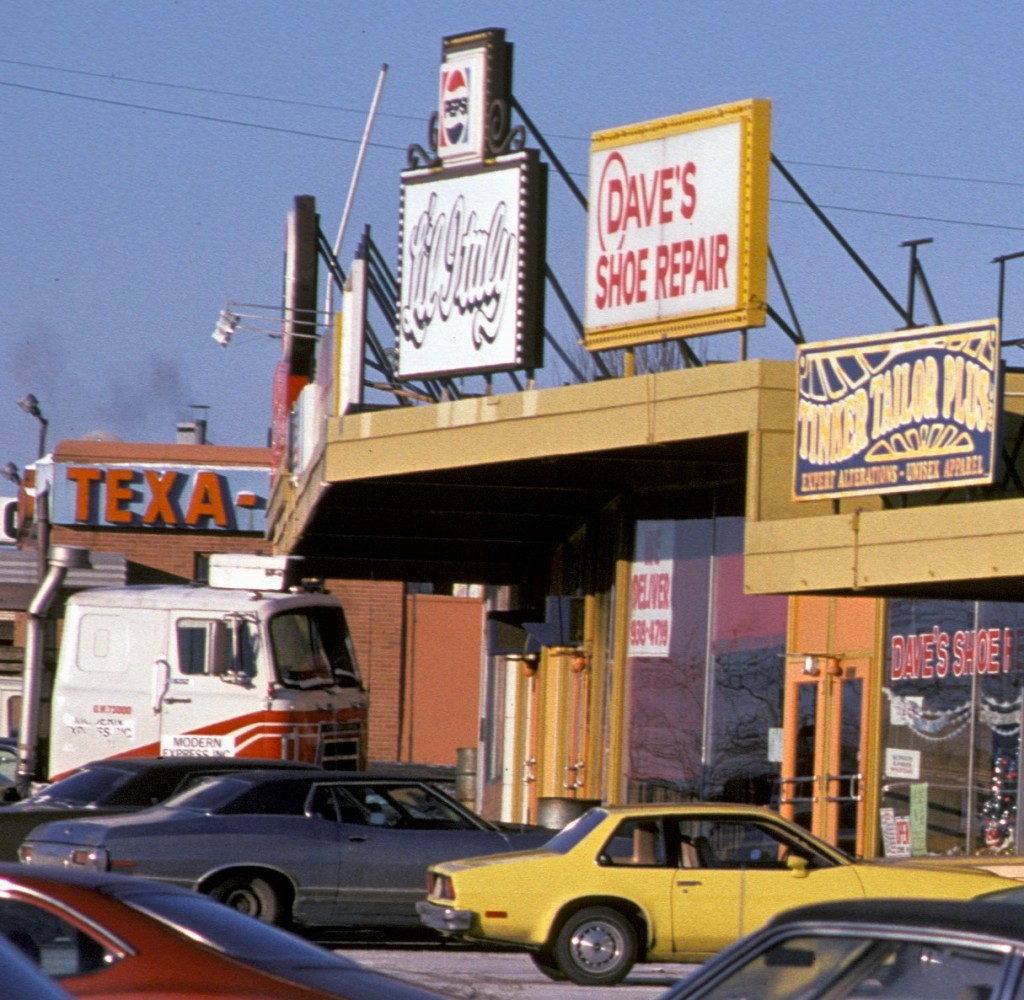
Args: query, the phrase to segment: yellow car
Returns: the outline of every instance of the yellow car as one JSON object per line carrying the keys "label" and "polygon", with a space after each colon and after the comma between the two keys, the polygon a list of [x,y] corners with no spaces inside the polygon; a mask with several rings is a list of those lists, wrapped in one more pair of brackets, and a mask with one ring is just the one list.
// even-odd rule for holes
{"label": "yellow car", "polygon": [[422,924],[449,935],[518,945],[529,949],[538,968],[551,978],[586,985],[610,985],[621,981],[637,961],[702,961],[782,911],[806,903],[849,898],[900,897],[967,899],[1017,883],[983,870],[857,862],[765,808],[713,804],[659,805],[593,808],[556,835],[540,849],[437,863],[428,870],[428,897],[417,905]]}

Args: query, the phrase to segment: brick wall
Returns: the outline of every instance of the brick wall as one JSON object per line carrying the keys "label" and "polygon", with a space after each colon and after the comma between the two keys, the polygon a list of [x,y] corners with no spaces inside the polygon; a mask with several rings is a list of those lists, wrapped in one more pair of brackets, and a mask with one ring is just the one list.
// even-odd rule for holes
{"label": "brick wall", "polygon": [[370,693],[368,745],[368,760],[388,762],[401,760],[402,694],[404,668],[404,583],[388,581],[350,581],[328,580],[327,589],[341,600],[345,610],[364,681]]}
{"label": "brick wall", "polygon": [[223,532],[174,531],[161,529],[139,529],[99,530],[55,525],[51,531],[51,544],[81,546],[97,552],[111,552],[124,554],[128,561],[128,582],[134,584],[185,582],[193,580],[196,554],[218,552],[267,554],[271,552],[270,543],[258,536],[233,535]]}

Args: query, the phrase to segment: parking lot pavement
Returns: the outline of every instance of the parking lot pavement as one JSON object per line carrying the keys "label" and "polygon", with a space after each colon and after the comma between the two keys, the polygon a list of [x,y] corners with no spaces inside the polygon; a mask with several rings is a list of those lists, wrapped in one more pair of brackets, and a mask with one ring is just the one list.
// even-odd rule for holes
{"label": "parking lot pavement", "polygon": [[[604,991],[594,987],[584,987],[565,982],[553,982],[539,972],[527,954],[509,950],[472,950],[459,946],[401,947],[380,948],[344,945],[335,949],[338,953],[373,969],[458,1000],[596,1000]],[[608,1000],[651,1000],[693,969],[694,965],[654,963],[635,967],[624,983],[608,990]]]}

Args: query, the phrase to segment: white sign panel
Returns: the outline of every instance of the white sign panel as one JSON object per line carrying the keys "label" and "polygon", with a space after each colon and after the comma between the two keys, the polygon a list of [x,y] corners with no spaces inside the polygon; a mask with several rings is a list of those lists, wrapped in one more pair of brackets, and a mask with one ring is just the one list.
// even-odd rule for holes
{"label": "white sign panel", "polygon": [[914,781],[920,779],[920,751],[911,749],[893,748],[885,748],[885,777]]}
{"label": "white sign panel", "polygon": [[735,122],[713,129],[678,135],[592,154],[590,169],[586,314],[586,327],[615,326],[659,320],[670,313],[715,311],[733,306],[736,298],[740,211],[741,123]]}
{"label": "white sign panel", "polygon": [[673,521],[641,521],[636,524],[636,558],[631,567],[630,603],[631,611],[627,655],[631,657],[668,658],[670,649],[672,618],[672,591],[675,527]]}
{"label": "white sign panel", "polygon": [[399,377],[484,372],[532,366],[533,345],[540,332],[532,328],[529,301],[536,298],[533,276],[542,262],[532,259],[538,233],[530,231],[529,197],[533,158],[529,151],[505,157],[495,166],[469,171],[411,171],[403,174],[399,320]]}
{"label": "white sign panel", "polygon": [[162,735],[161,742],[161,756],[174,757],[230,757],[235,755],[234,736],[185,734]]}
{"label": "white sign panel", "polygon": [[590,160],[585,315],[587,346],[600,349],[763,324],[765,316],[770,107],[766,101],[750,101],[597,133],[593,138]]}

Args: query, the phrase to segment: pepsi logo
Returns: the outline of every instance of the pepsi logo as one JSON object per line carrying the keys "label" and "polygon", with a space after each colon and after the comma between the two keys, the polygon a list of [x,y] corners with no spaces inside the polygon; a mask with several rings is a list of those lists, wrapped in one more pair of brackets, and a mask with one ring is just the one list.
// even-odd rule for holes
{"label": "pepsi logo", "polygon": [[470,72],[469,68],[459,67],[442,71],[441,103],[440,116],[441,124],[439,135],[442,148],[464,145],[470,141],[469,132],[469,94]]}

